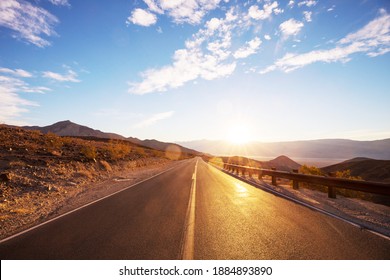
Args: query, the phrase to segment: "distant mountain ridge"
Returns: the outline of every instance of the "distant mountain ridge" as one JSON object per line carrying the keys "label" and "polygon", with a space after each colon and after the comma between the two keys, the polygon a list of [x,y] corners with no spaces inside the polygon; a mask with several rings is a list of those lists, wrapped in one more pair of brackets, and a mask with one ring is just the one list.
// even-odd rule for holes
{"label": "distant mountain ridge", "polygon": [[178,144],[206,153],[221,156],[232,156],[237,155],[249,157],[259,156],[260,157],[276,157],[280,155],[284,155],[295,158],[328,158],[341,159],[339,158],[349,159],[359,157],[364,157],[376,159],[390,160],[390,138],[388,139],[369,141],[361,141],[342,139],[331,139],[311,140],[284,142],[274,142],[270,143],[254,142],[248,143],[244,147],[231,144],[225,141],[219,141],[205,140],[182,142],[178,142]]}
{"label": "distant mountain ridge", "polygon": [[125,140],[126,138],[120,135],[113,133],[108,133],[93,129],[86,126],[80,125],[72,122],[68,120],[64,121],[61,121],[51,125],[42,127],[36,126],[24,126],[23,128],[31,130],[38,130],[45,134],[51,132],[59,136],[95,137],[100,138],[114,139],[118,139]]}
{"label": "distant mountain ridge", "polygon": [[209,161],[217,163],[221,160],[225,163],[240,165],[245,166],[251,166],[251,167],[267,169],[275,168],[280,171],[286,171],[290,172],[295,169],[299,169],[301,166],[300,164],[291,159],[286,156],[282,155],[277,157],[274,159],[267,161],[261,161],[245,157],[235,156],[229,157],[213,158]]}
{"label": "distant mountain ridge", "polygon": [[72,122],[68,120],[64,121],[61,121],[51,125],[42,127],[36,126],[23,126],[24,129],[34,130],[38,130],[45,134],[51,132],[57,135],[61,136],[84,137],[92,137],[109,139],[113,139],[126,140],[139,145],[150,148],[162,151],[166,151],[167,148],[171,146],[177,146],[182,152],[196,155],[201,154],[197,151],[187,148],[175,143],[169,143],[163,142],[156,140],[141,140],[137,138],[131,137],[127,138],[121,135],[113,133],[102,132],[102,131],[93,129],[86,126],[80,125]]}

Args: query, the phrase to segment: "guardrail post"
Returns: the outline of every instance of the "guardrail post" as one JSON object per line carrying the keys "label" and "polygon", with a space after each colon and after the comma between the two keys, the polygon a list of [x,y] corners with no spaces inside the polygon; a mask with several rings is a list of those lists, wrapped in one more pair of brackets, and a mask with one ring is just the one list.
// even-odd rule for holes
{"label": "guardrail post", "polygon": [[[272,185],[277,186],[276,177],[277,176],[272,175]],[[276,168],[271,168],[271,170],[276,171]]]}
{"label": "guardrail post", "polygon": [[[328,186],[328,198],[336,199],[336,189],[334,187],[330,186]],[[333,172],[329,172],[328,175],[330,177],[335,177],[335,173]]]}
{"label": "guardrail post", "polygon": [[245,173],[246,169],[245,168],[241,168],[241,173],[242,177],[245,177]]}
{"label": "guardrail post", "polygon": [[[298,190],[299,188],[299,181],[295,180],[293,180],[293,188],[294,190]],[[297,169],[293,169],[292,172],[294,173],[298,173],[298,170]]]}
{"label": "guardrail post", "polygon": [[258,172],[258,179],[261,180],[262,180],[262,175],[263,177],[262,172],[260,169]]}

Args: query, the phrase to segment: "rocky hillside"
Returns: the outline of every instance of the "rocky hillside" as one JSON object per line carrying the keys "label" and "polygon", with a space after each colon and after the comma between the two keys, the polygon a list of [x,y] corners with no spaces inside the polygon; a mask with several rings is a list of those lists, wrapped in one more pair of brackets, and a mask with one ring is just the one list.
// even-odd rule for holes
{"label": "rocky hillside", "polygon": [[51,125],[42,127],[36,126],[26,126],[22,128],[30,130],[36,130],[41,132],[45,134],[50,132],[60,136],[87,137],[109,139],[113,139],[126,140],[132,143],[142,146],[165,152],[168,149],[183,152],[181,153],[199,155],[202,154],[192,149],[189,149],[180,145],[172,143],[167,143],[152,139],[141,140],[132,136],[127,138],[121,135],[113,133],[104,132],[81,125],[72,122],[68,120],[65,121],[61,121]]}
{"label": "rocky hillside", "polygon": [[59,136],[82,136],[102,138],[113,139],[120,139],[124,140],[126,137],[113,133],[108,133],[93,129],[86,126],[80,125],[72,122],[68,120],[64,121],[61,121],[51,125],[42,127],[36,126],[26,126],[22,128],[32,130],[37,130],[45,134],[51,132]]}
{"label": "rocky hillside", "polygon": [[390,160],[378,160],[367,158],[355,158],[336,164],[322,168],[325,173],[338,171],[349,170],[352,176],[358,176],[365,180],[370,181],[386,182],[390,183]]}
{"label": "rocky hillside", "polygon": [[[0,238],[7,236],[11,233],[54,215],[65,206],[71,205],[70,201],[75,198],[80,198],[82,194],[89,194],[95,191],[91,186],[112,178],[127,176],[131,173],[131,178],[139,178],[140,170],[145,170],[145,176],[150,176],[150,170],[161,168],[175,162],[175,160],[188,157],[188,155],[174,151],[164,152],[144,147],[122,140],[95,138],[83,139],[71,137],[61,137],[52,133],[44,134],[39,131],[35,131],[0,125]],[[116,182],[112,182],[102,186],[103,191],[115,186]],[[129,185],[131,181],[127,181],[123,183]]]}

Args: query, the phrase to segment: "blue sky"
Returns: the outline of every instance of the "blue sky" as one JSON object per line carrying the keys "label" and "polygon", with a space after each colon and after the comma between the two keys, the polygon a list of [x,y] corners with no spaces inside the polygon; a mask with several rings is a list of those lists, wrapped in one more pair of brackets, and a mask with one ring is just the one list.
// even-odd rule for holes
{"label": "blue sky", "polygon": [[21,125],[48,125],[61,120],[69,120],[101,130],[144,139],[153,138],[165,141],[184,141],[202,139],[229,139],[233,141],[282,141],[329,138],[344,138],[362,140],[390,138],[390,2],[386,0],[304,1],[144,0],[133,1],[59,0],[0,0],[0,123]]}

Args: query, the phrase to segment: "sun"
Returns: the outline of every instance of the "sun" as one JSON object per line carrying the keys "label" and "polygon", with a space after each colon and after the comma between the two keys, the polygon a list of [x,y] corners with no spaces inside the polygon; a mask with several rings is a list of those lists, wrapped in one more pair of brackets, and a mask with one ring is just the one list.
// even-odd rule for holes
{"label": "sun", "polygon": [[237,145],[243,145],[251,141],[251,135],[249,127],[245,125],[241,125],[237,124],[230,127],[228,132],[227,139],[230,143]]}

